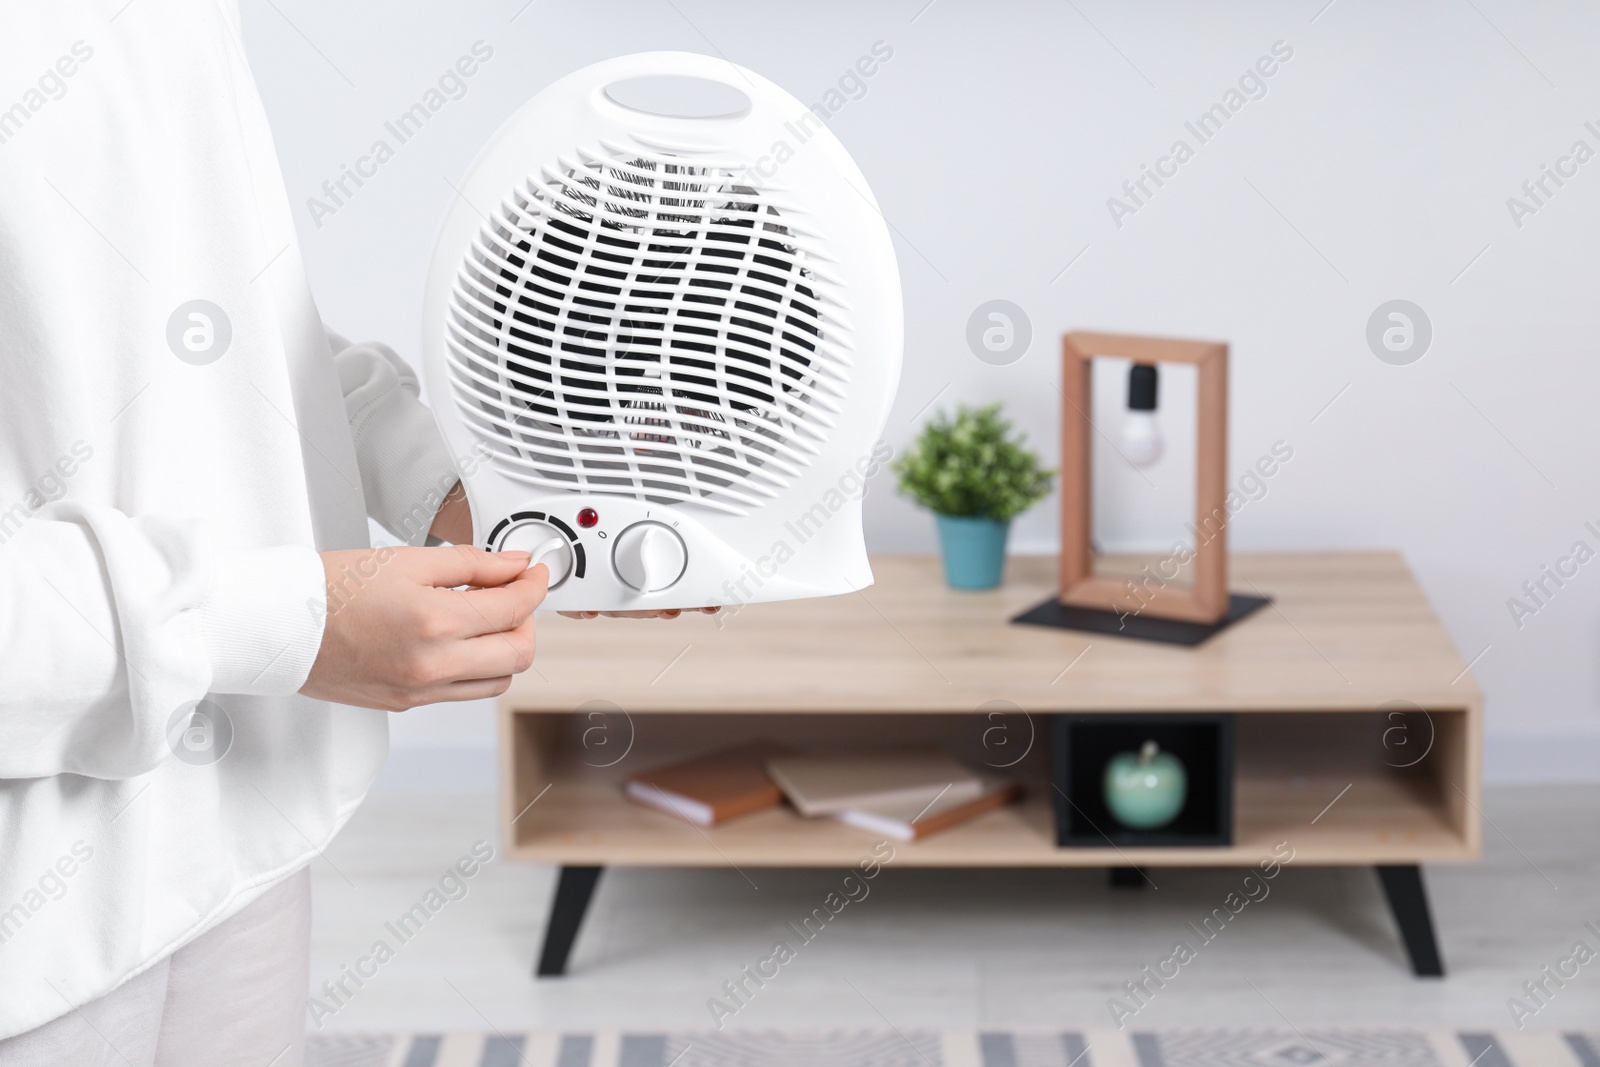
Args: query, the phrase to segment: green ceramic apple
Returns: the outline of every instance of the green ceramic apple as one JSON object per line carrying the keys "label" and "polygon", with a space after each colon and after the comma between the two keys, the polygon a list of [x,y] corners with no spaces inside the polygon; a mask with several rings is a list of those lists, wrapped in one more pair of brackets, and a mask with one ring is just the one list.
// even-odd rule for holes
{"label": "green ceramic apple", "polygon": [[1154,740],[1145,741],[1138,752],[1124,752],[1113,756],[1106,766],[1103,781],[1104,799],[1113,816],[1126,828],[1143,830],[1160,828],[1172,822],[1180,812],[1186,799],[1187,775],[1183,764],[1174,756],[1161,750]]}

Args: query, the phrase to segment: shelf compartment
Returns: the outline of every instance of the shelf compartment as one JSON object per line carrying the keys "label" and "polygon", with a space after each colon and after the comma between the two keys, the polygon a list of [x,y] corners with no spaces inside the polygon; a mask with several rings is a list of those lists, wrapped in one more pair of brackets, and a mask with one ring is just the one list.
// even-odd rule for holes
{"label": "shelf compartment", "polygon": [[870,852],[877,838],[829,819],[806,820],[787,807],[761,812],[708,831],[627,801],[620,785],[632,773],[750,739],[767,737],[807,749],[940,746],[977,766],[1007,764],[1028,790],[1021,801],[915,843],[895,843],[895,865],[920,867],[1151,866],[1251,866],[1286,840],[1300,865],[1359,865],[1465,861],[1479,857],[1478,821],[1467,800],[1471,732],[1469,707],[1433,708],[1407,728],[1429,732],[1428,754],[1408,767],[1416,748],[1397,756],[1393,720],[1383,711],[1256,712],[1236,717],[1235,835],[1230,847],[1060,848],[1055,843],[1047,716],[1007,715],[1005,744],[996,744],[996,720],[981,713],[759,714],[624,713],[588,706],[573,712],[507,710],[503,714],[504,834],[511,859],[552,864],[777,867],[849,865]]}

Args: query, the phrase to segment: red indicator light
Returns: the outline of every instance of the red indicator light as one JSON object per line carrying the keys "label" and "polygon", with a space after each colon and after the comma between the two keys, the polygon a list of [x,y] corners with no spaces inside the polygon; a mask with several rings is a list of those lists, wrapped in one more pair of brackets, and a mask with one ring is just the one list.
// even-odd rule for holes
{"label": "red indicator light", "polygon": [[599,518],[598,514],[593,508],[584,508],[577,513],[576,520],[579,527],[586,529],[592,528],[597,525]]}

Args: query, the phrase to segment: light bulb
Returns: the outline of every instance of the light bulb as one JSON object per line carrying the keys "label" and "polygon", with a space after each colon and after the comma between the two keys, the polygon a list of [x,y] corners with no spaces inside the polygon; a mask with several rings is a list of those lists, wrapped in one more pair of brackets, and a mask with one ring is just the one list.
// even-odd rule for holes
{"label": "light bulb", "polygon": [[1122,431],[1121,452],[1133,466],[1141,468],[1153,465],[1161,458],[1164,450],[1164,441],[1154,414],[1157,407],[1158,380],[1156,366],[1136,363],[1130,368],[1128,389],[1127,410]]}
{"label": "light bulb", "polygon": [[1153,412],[1145,411],[1129,411],[1125,419],[1122,432],[1121,452],[1133,466],[1141,468],[1152,466],[1161,458],[1164,450],[1164,440]]}

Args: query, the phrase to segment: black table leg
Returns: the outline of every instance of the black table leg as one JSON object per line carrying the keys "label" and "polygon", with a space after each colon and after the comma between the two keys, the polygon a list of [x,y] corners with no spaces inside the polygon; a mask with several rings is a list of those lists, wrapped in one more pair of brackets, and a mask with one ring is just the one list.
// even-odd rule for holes
{"label": "black table leg", "polygon": [[544,941],[536,972],[537,977],[565,975],[567,960],[603,868],[599,866],[563,866],[559,873],[555,897],[551,909]]}
{"label": "black table leg", "polygon": [[1389,905],[1399,928],[1415,975],[1421,977],[1442,977],[1444,973],[1420,866],[1414,865],[1380,866],[1376,869]]}
{"label": "black table leg", "polygon": [[1110,887],[1118,889],[1143,889],[1148,883],[1143,873],[1139,868],[1131,867],[1108,867]]}

